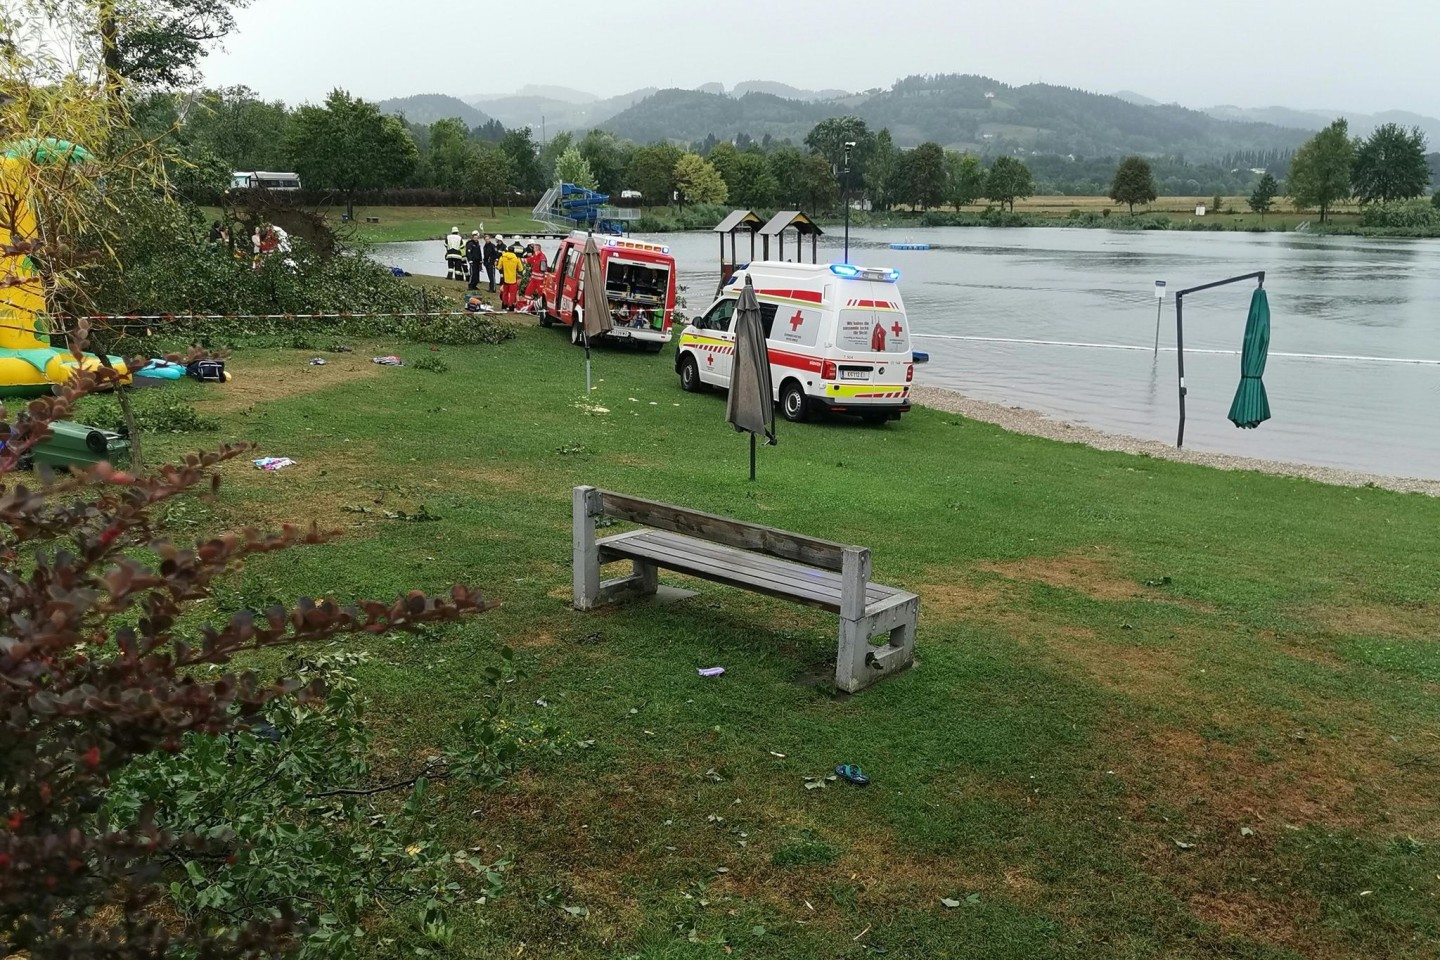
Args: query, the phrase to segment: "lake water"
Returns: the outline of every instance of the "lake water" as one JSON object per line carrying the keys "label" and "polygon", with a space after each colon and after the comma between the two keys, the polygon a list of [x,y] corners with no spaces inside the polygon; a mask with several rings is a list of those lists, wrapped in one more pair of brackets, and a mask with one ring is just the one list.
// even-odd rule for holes
{"label": "lake water", "polygon": [[[918,379],[984,400],[1024,407],[1111,432],[1174,442],[1178,417],[1174,296],[1164,301],[1158,358],[1153,355],[1156,321],[1155,280],[1164,279],[1171,291],[1264,269],[1272,314],[1271,356],[1264,377],[1274,417],[1256,430],[1238,430],[1225,419],[1239,376],[1238,354],[1253,282],[1224,287],[1186,297],[1187,447],[1407,476],[1440,477],[1440,241],[1310,237],[1291,233],[1124,232],[1083,229],[853,229],[850,260],[856,264],[897,267],[917,347],[932,356]],[[718,282],[718,239],[708,232],[660,236],[676,256],[691,314],[706,308]],[[381,245],[376,258],[419,274],[444,274],[440,242]],[[841,260],[839,230],[822,239],[821,259]],[[892,251],[889,242],[930,243],[928,251]]]}

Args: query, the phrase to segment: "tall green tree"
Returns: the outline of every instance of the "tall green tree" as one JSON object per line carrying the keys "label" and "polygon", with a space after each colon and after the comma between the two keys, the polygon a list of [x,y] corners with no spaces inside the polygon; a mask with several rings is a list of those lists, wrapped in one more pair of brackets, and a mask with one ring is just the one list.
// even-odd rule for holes
{"label": "tall green tree", "polygon": [[182,144],[193,144],[209,151],[235,170],[271,170],[283,168],[289,161],[284,149],[291,117],[283,103],[261,101],[253,90],[241,85],[215,90],[207,90],[185,101],[189,108],[176,118],[179,125],[179,137]]}
{"label": "tall green tree", "polygon": [[1135,203],[1149,204],[1157,198],[1157,188],[1149,162],[1139,156],[1125,157],[1119,165],[1110,188],[1109,197],[1117,203],[1124,203],[1128,205],[1130,215],[1133,216]]}
{"label": "tall green tree", "polygon": [[1406,130],[1393,122],[1378,126],[1356,151],[1351,174],[1351,183],[1356,197],[1363,203],[1410,199],[1424,194],[1430,182],[1430,172],[1426,157],[1426,135],[1417,127]]}
{"label": "tall green tree", "polygon": [[1348,121],[1341,117],[1322,130],[1300,147],[1292,158],[1286,182],[1287,194],[1298,208],[1318,208],[1322,224],[1326,222],[1330,208],[1337,202],[1348,198],[1351,194],[1351,174],[1355,156],[1355,146],[1348,134]]}
{"label": "tall green tree", "polygon": [[731,183],[733,167],[740,154],[734,145],[728,141],[723,141],[718,143],[704,156],[718,171],[727,184]]}
{"label": "tall green tree", "polygon": [[496,215],[496,199],[500,194],[508,197],[514,189],[514,170],[508,155],[498,144],[483,141],[475,144],[471,154],[467,174],[467,186],[478,195],[489,198],[491,217]]}
{"label": "tall green tree", "polygon": [[560,158],[574,146],[572,133],[566,132],[561,132],[552,137],[549,142],[540,147],[537,152],[537,162],[543,181],[543,185],[547,187],[555,182],[558,176],[557,165]]}
{"label": "tall green tree", "polygon": [[550,185],[539,163],[536,146],[533,139],[532,131],[527,127],[507,131],[499,144],[509,160],[511,166],[513,188],[523,191],[538,192]]}
{"label": "tall green tree", "polygon": [[873,209],[881,211],[890,209],[893,204],[893,194],[897,160],[897,151],[894,145],[892,136],[888,128],[883,128],[876,136],[863,173],[863,181]]}
{"label": "tall green tree", "polygon": [[920,145],[910,152],[907,174],[909,199],[923,210],[940,205],[945,198],[946,180],[943,149],[938,143],[928,142]]}
{"label": "tall green tree", "polygon": [[875,135],[869,131],[865,121],[856,115],[826,118],[816,125],[807,135],[804,142],[809,149],[825,158],[837,173],[843,167],[845,154],[845,143],[852,142],[857,145],[850,150],[850,166],[852,182],[863,182],[865,162],[875,141]]}
{"label": "tall green tree", "polygon": [[806,193],[806,156],[796,147],[787,143],[776,148],[768,154],[766,159],[776,183],[776,202],[779,206],[789,208],[803,206]]}
{"label": "tall green tree", "polygon": [[717,204],[724,203],[728,195],[728,187],[715,166],[697,154],[684,154],[677,162],[674,169],[675,182],[681,196],[681,203]]}
{"label": "tall green tree", "polygon": [[196,86],[201,78],[201,62],[208,52],[235,28],[234,11],[249,5],[249,0],[97,0],[94,4],[104,33],[112,34],[115,41],[107,56],[107,62],[133,86],[144,88],[183,88]]}
{"label": "tall green tree", "polygon": [[630,188],[640,191],[647,205],[669,205],[676,189],[675,166],[684,152],[672,144],[658,142],[647,146],[638,148],[632,154],[627,175],[627,180]]}
{"label": "tall green tree", "polygon": [[399,118],[382,114],[376,105],[354,97],[338,88],[327,97],[324,106],[305,105],[293,115],[287,148],[295,170],[309,187],[339,191],[345,203],[347,215],[353,217],[354,194],[359,190],[388,188],[402,182],[416,166],[420,157],[415,143]]}
{"label": "tall green tree", "polygon": [[578,149],[589,165],[600,191],[614,196],[628,187],[624,182],[631,147],[621,143],[612,133],[591,129],[579,142]]}
{"label": "tall green tree", "polygon": [[776,203],[779,185],[765,156],[757,153],[744,152],[738,154],[731,165],[727,183],[729,190],[728,201],[739,206],[752,209],[768,209]]}
{"label": "tall green tree", "polygon": [[1261,215],[1262,219],[1268,213],[1279,190],[1279,186],[1274,176],[1267,172],[1262,176],[1246,203],[1252,211]]}
{"label": "tall green tree", "polygon": [[425,156],[426,173],[430,184],[448,190],[461,190],[467,185],[468,169],[473,148],[466,125],[458,118],[437,120],[430,125]]}
{"label": "tall green tree", "polygon": [[1015,201],[1031,196],[1034,191],[1033,175],[1025,163],[1013,157],[998,157],[992,165],[986,178],[985,196],[1003,207],[1007,206],[1013,213]]}
{"label": "tall green tree", "polygon": [[555,176],[560,181],[593,190],[598,189],[598,183],[587,161],[577,147],[572,146],[559,157],[555,164]]}
{"label": "tall green tree", "polygon": [[800,196],[804,201],[804,205],[811,213],[834,210],[839,194],[838,183],[831,165],[821,154],[809,154],[803,158],[799,184]]}
{"label": "tall green tree", "polygon": [[945,155],[946,187],[946,198],[958,212],[961,207],[973,204],[984,195],[986,174],[978,157],[971,153],[960,154],[948,151]]}

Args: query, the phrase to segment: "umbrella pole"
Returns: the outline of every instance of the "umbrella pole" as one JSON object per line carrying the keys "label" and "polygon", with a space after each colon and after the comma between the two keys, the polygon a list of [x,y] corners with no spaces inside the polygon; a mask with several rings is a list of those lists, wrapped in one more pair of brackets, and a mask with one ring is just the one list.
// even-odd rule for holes
{"label": "umbrella pole", "polygon": [[756,439],[755,434],[751,433],[749,446],[750,462],[750,481],[756,481]]}
{"label": "umbrella pole", "polygon": [[592,390],[591,381],[591,361],[590,346],[588,341],[588,337],[582,325],[582,330],[581,330],[585,353],[586,375],[586,395],[587,401]]}

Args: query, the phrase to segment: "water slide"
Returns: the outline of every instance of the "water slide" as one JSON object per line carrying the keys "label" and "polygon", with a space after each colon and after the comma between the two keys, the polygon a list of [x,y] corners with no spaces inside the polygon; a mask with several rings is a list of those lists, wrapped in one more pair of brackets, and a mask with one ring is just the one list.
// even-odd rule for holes
{"label": "water slide", "polygon": [[[23,397],[44,395],[72,375],[78,362],[68,350],[54,348],[49,341],[43,286],[35,265],[25,252],[38,232],[27,169],[32,164],[82,162],[91,158],[87,150],[62,140],[26,140],[9,146],[0,157],[0,397]],[[84,369],[94,369],[102,365],[97,357],[86,353],[81,363]],[[128,381],[128,372],[122,359],[110,356],[111,363]]]}

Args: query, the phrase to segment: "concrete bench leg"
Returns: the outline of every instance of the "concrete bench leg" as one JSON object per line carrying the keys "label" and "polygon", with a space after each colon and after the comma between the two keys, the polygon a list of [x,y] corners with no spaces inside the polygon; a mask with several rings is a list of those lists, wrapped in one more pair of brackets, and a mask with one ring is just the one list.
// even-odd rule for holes
{"label": "concrete bench leg", "polygon": [[595,604],[601,604],[634,597],[653,596],[658,591],[658,568],[653,564],[639,560],[632,560],[632,571],[630,575],[601,582]]}
{"label": "concrete bench leg", "polygon": [[[835,680],[838,689],[853,693],[888,675],[899,672],[913,663],[916,626],[918,622],[918,598],[912,598],[876,613],[857,619],[841,618]],[[877,645],[871,645],[871,637],[887,634],[887,642]]]}

